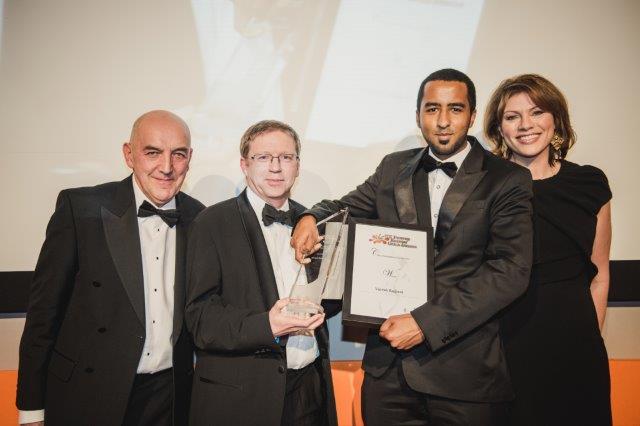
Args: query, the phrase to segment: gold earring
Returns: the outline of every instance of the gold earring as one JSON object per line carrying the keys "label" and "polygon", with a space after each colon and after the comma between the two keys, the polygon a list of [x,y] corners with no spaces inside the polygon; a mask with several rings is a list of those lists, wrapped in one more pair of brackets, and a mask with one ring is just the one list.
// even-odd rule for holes
{"label": "gold earring", "polygon": [[555,151],[559,151],[561,148],[564,142],[563,138],[558,135],[559,134],[554,134],[553,138],[552,138],[551,142],[550,142]]}

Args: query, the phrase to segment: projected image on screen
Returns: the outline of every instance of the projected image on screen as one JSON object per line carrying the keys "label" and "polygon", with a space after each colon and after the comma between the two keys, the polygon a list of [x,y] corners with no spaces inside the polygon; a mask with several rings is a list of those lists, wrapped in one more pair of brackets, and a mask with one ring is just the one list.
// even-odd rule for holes
{"label": "projected image on screen", "polygon": [[205,101],[193,111],[194,118],[193,123],[195,134],[207,140],[209,147],[235,150],[236,144],[243,130],[253,123],[265,117],[278,118],[289,122],[304,123],[307,118],[326,52],[328,35],[327,30],[332,27],[338,1],[319,2],[295,1],[262,2],[217,0],[211,1],[192,0],[193,12],[201,49],[206,91]]}
{"label": "projected image on screen", "polygon": [[299,0],[267,1],[192,0],[206,83],[206,95],[203,103],[188,111],[195,135],[207,141],[207,148],[233,150],[242,130],[259,119],[270,117],[293,123],[306,140],[358,147],[381,142],[398,141],[414,130],[414,98],[419,82],[428,72],[445,67],[466,68],[483,2],[466,0],[439,1],[417,0],[332,0],[319,2]]}

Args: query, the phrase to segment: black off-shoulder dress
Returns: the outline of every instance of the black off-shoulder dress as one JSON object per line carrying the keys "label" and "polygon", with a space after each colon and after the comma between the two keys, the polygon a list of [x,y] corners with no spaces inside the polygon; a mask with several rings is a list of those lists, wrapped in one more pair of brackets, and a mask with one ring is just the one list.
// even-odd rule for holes
{"label": "black off-shoulder dress", "polygon": [[563,160],[559,172],[551,178],[534,181],[534,260],[530,285],[526,293],[507,310],[502,320],[502,335],[507,359],[516,396],[511,413],[511,425],[557,425],[611,425],[610,382],[607,353],[598,327],[597,318],[589,287],[598,270],[590,260],[599,210],[612,196],[604,173],[595,167],[578,165]]}

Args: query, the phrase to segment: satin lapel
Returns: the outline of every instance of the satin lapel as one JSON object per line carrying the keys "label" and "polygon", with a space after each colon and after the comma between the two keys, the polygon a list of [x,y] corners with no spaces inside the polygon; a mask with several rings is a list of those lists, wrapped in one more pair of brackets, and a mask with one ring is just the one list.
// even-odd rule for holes
{"label": "satin lapel", "polygon": [[267,246],[257,217],[247,198],[245,189],[237,198],[237,203],[244,229],[250,243],[256,269],[263,298],[265,310],[269,310],[275,303],[279,299],[277,287],[272,265]]}
{"label": "satin lapel", "polygon": [[289,199],[289,206],[290,208],[293,212],[292,216],[294,225],[296,223],[298,218],[306,209],[304,206],[291,199]]}
{"label": "satin lapel", "polygon": [[478,142],[473,139],[470,141],[472,148],[459,169],[445,195],[440,209],[435,237],[436,247],[441,247],[442,243],[446,238],[451,228],[452,224],[460,209],[482,179],[486,173],[482,168],[484,161],[484,150]]}
{"label": "satin lapel", "polygon": [[186,276],[186,255],[187,239],[189,226],[194,217],[192,213],[182,201],[182,193],[178,193],[176,197],[176,207],[181,211],[181,217],[176,226],[176,248],[175,253],[176,257],[175,264],[174,293],[174,315],[172,339],[172,343],[175,344],[181,333],[182,326],[184,315]]}
{"label": "satin lapel", "polygon": [[417,220],[419,225],[428,227],[432,227],[431,216],[431,212],[429,194],[428,174],[425,171],[418,168],[413,175],[413,189],[414,201],[416,206]]}
{"label": "satin lapel", "polygon": [[397,212],[401,223],[412,224],[417,224],[418,220],[416,212],[416,207],[413,190],[413,176],[419,164],[421,159],[425,152],[424,148],[402,166],[394,184],[394,193]]}
{"label": "satin lapel", "polygon": [[[289,208],[293,211],[292,215],[293,223],[296,224],[299,217],[306,209],[304,206],[289,198]],[[311,282],[317,276],[317,272],[312,268],[305,268],[303,272],[307,274],[306,275],[308,282]],[[292,234],[295,226],[290,230]]]}
{"label": "satin lapel", "polygon": [[101,206],[101,214],[107,245],[119,276],[132,305],[142,325],[145,326],[144,287],[144,283],[138,225],[131,176],[121,182],[112,206]]}

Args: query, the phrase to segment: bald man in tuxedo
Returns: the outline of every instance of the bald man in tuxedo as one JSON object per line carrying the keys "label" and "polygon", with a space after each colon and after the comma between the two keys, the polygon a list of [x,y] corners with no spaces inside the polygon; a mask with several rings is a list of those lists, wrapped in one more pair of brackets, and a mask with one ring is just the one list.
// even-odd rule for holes
{"label": "bald man in tuxedo", "polygon": [[130,139],[122,148],[125,161],[134,173],[123,180],[90,187],[63,190],[58,197],[55,211],[50,220],[31,286],[26,322],[20,346],[17,400],[21,424],[97,426],[135,425],[186,425],[193,367],[193,346],[183,323],[186,237],[192,220],[204,206],[198,201],[179,191],[188,170],[192,153],[189,129],[184,121],[170,112],[157,110],[146,113],[134,122]]}

